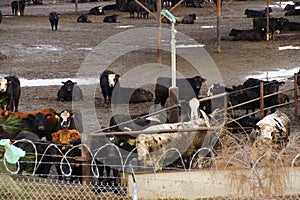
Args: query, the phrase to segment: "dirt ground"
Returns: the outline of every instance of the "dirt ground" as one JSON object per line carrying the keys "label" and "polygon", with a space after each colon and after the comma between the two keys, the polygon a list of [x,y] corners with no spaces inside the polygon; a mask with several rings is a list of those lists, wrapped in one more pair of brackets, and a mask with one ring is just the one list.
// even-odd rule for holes
{"label": "dirt ground", "polygon": [[[92,23],[81,24],[75,22],[79,14],[74,14],[75,5],[71,3],[56,3],[40,5],[30,5],[25,8],[25,17],[11,16],[10,6],[5,5],[0,7],[4,16],[0,28],[0,52],[6,55],[8,59],[0,60],[1,75],[16,75],[21,78],[29,80],[40,79],[51,79],[55,80],[60,78],[67,79],[76,77],[85,60],[96,46],[102,42],[120,33],[137,28],[156,27],[158,22],[151,16],[147,19],[129,18],[129,13],[114,11],[107,11],[106,16],[115,13],[119,15],[118,19],[119,23],[106,24],[102,22],[104,16],[89,16]],[[297,72],[300,65],[300,49],[279,51],[279,47],[292,46],[300,48],[300,34],[296,32],[284,32],[275,36],[274,40],[257,42],[249,41],[233,41],[228,34],[232,28],[243,29],[252,29],[252,19],[246,18],[243,11],[247,8],[263,10],[265,6],[265,1],[237,1],[223,9],[221,21],[221,53],[216,53],[216,10],[207,4],[203,4],[203,8],[188,8],[179,6],[173,14],[180,17],[194,12],[199,17],[193,25],[179,24],[175,27],[178,32],[185,34],[200,44],[205,44],[204,48],[215,64],[222,77],[220,81],[229,86],[240,84],[249,76],[262,72],[281,70],[292,70],[292,74],[279,77],[286,80],[289,86],[293,84],[287,78]],[[19,111],[26,111],[35,110],[47,107],[51,107],[59,111],[72,108],[72,103],[56,101],[56,94],[61,85],[59,81],[57,85],[47,86],[22,87]],[[114,106],[106,106],[96,82],[96,89],[95,98],[85,98],[85,101],[76,103],[87,108],[87,114],[94,109],[98,119],[98,123],[88,117],[83,116],[87,125],[84,129],[89,132],[107,126]],[[118,57],[109,68],[122,75],[134,67],[149,63],[155,63],[157,59],[156,49],[142,49],[127,53]],[[61,14],[58,31],[51,31],[47,15],[52,11],[56,11]],[[147,112],[153,102],[129,105],[129,112],[137,114]],[[103,5],[115,3],[110,1],[79,4],[79,13],[88,13],[89,9],[97,5]],[[178,71],[184,74],[193,75],[193,71],[185,65],[184,59],[179,58],[177,63]],[[271,3],[273,7],[272,17],[284,17],[283,7],[279,8],[279,3],[275,1]],[[163,52],[163,64],[170,64],[170,52]],[[144,67],[142,74],[152,71],[159,76],[161,70]],[[287,17],[290,21],[300,22],[299,16]],[[148,35],[138,35],[146,41],[150,39]],[[210,85],[213,81],[212,77],[206,77]],[[171,28],[170,24],[163,24],[163,28]],[[100,72],[94,70],[93,74],[99,77]],[[114,53],[109,46],[110,52],[106,52],[109,56]],[[105,62],[105,58],[100,57],[101,62]],[[130,45],[131,41],[126,41],[126,45]],[[152,39],[157,35],[151,35]],[[115,51],[119,50],[117,45]]]}

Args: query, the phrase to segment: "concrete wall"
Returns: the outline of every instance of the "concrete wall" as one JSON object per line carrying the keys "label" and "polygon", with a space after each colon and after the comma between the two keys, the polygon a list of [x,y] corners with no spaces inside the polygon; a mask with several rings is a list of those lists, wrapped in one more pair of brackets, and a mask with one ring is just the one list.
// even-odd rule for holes
{"label": "concrete wall", "polygon": [[[138,199],[188,199],[220,197],[257,197],[262,196],[267,198],[271,196],[282,197],[282,196],[300,194],[300,168],[293,168],[291,171],[288,167],[283,169],[267,169],[258,171],[254,170],[206,170],[171,172],[144,174],[135,174],[135,177],[138,188]],[[128,185],[129,195],[132,195],[133,180],[131,174],[128,177]]]}

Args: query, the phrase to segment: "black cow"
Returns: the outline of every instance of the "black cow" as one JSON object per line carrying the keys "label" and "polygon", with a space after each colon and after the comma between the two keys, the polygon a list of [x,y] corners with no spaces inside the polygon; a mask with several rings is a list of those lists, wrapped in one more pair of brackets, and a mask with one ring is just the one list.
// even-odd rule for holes
{"label": "black cow", "polygon": [[290,9],[292,10],[288,10],[285,14],[285,16],[289,16],[300,15],[300,9]]}
{"label": "black cow", "polygon": [[[176,79],[176,86],[178,87],[179,93],[179,99],[188,101],[194,97],[198,97],[198,95],[203,83],[207,80],[206,79],[199,76],[197,76],[190,78]],[[165,106],[166,101],[169,96],[169,89],[171,86],[171,78],[167,77],[159,77],[157,80],[155,90],[155,98],[154,102],[155,104],[159,104],[159,103],[163,106]]]}
{"label": "black cow", "polygon": [[293,4],[294,5],[290,4],[287,4],[284,9],[286,11],[295,9],[295,5]]}
{"label": "black cow", "polygon": [[63,129],[75,129],[79,131],[80,133],[83,132],[82,120],[82,116],[80,112],[74,111],[64,110],[60,112],[58,116],[59,116],[58,123],[58,130]]}
{"label": "black cow", "polygon": [[260,30],[254,29],[241,30],[237,29],[232,29],[230,33],[229,32],[229,36],[233,36],[234,37],[233,40],[240,40],[257,41],[266,40],[266,30],[264,29]]}
{"label": "black cow", "polygon": [[64,158],[56,158],[56,170],[59,176],[60,181],[61,180],[70,181],[74,181],[78,180],[82,183],[82,162],[75,159],[81,157],[81,150],[80,146],[81,144],[81,140],[79,139],[74,141],[73,141],[69,144],[59,144],[58,146],[66,157]]}
{"label": "black cow", "polygon": [[[260,97],[260,84],[263,83],[264,96],[271,94],[273,94],[279,91],[279,86],[286,84],[283,82],[279,82],[275,80],[271,81],[263,81],[258,79],[252,78],[250,78],[244,82],[243,85],[244,92],[246,96],[248,101],[251,100],[255,99]],[[273,95],[264,99],[264,103],[265,107],[270,107],[278,104],[278,93],[277,95]],[[255,108],[258,108],[260,104],[259,105],[259,101],[255,101],[251,103],[249,103],[253,113],[255,110]],[[271,108],[271,113],[275,112],[275,108]],[[267,110],[266,109],[265,114],[266,115],[267,114]],[[248,114],[248,109],[247,112]]]}
{"label": "black cow", "polygon": [[37,134],[40,139],[41,139],[44,137],[48,138],[47,139],[47,140],[49,139],[48,135],[52,133],[46,132],[49,130],[46,128],[47,124],[47,119],[52,117],[52,115],[50,114],[45,115],[40,112],[35,115],[30,114],[28,117],[22,119],[23,124],[24,126],[23,130],[29,131],[34,133]]}
{"label": "black cow", "polygon": [[[281,31],[283,28],[284,24],[288,22],[289,20],[285,18],[281,17],[279,18],[269,18],[269,29],[272,34],[276,31]],[[267,28],[267,18],[254,18],[253,21],[253,28],[258,30],[262,30],[262,29],[266,30]]]}
{"label": "black cow", "polygon": [[135,17],[134,13],[137,13],[137,18],[143,17],[142,16],[142,12],[143,10],[141,6],[134,1],[131,1],[126,3],[125,2],[124,7],[127,12],[129,12],[130,16],[130,18],[134,18]]}
{"label": "black cow", "polygon": [[194,20],[196,20],[196,14],[192,13],[194,14],[190,14],[188,15],[183,17],[182,22],[184,24],[194,24]]}
{"label": "black cow", "polygon": [[300,23],[298,22],[288,22],[284,23],[283,28],[282,26],[282,31],[300,31]]}
{"label": "black cow", "polygon": [[[150,11],[152,12],[157,11],[157,6],[156,2],[146,1],[142,1],[141,3]],[[149,12],[145,10],[145,9],[141,7],[140,16],[140,17],[147,18],[148,20],[149,16]]]}
{"label": "black cow", "polygon": [[105,11],[110,10],[116,10],[117,8],[116,4],[108,4],[110,5],[105,5],[103,8],[104,11],[107,10]]}
{"label": "black cow", "polygon": [[83,96],[81,88],[80,88],[76,85],[77,83],[70,80],[65,81],[67,82],[62,82],[63,84],[59,90],[57,94],[57,100],[74,101],[79,101],[83,100]]}
{"label": "black cow", "polygon": [[120,15],[114,14],[113,15],[107,16],[103,19],[103,22],[108,23],[117,23],[117,17]]}
{"label": "black cow", "polygon": [[297,73],[297,86],[300,87],[300,68],[299,71]]}
{"label": "black cow", "polygon": [[111,99],[113,91],[115,87],[118,82],[120,75],[115,73],[114,72],[109,70],[105,70],[100,76],[100,85],[102,92],[105,103],[109,104],[111,103]]}
{"label": "black cow", "polygon": [[104,9],[100,6],[97,6],[89,10],[89,14],[96,15],[105,15]]}
{"label": "black cow", "polygon": [[[228,107],[234,106],[244,102],[248,100],[247,99],[245,95],[242,91],[242,85],[234,86],[231,88],[223,86],[222,86],[219,84],[214,84],[208,89],[207,96],[211,96],[221,94],[227,92],[228,94]],[[210,113],[214,110],[218,108],[223,108],[224,106],[224,97],[219,97],[221,98],[216,98],[209,101],[204,102],[206,107],[206,109],[203,109],[206,113]],[[246,109],[246,107],[244,105],[243,107],[235,108],[238,109]]]}
{"label": "black cow", "polygon": [[152,92],[148,90],[141,88],[135,88],[121,87],[119,83],[118,82],[114,89],[112,95],[112,104],[129,103],[137,103],[150,102],[152,101],[154,96]]}
{"label": "black cow", "polygon": [[[35,158],[37,155],[37,162],[35,163],[36,169],[34,172],[34,174],[38,175],[44,178],[47,178],[49,174],[51,166],[52,166],[56,159],[56,154],[57,156],[58,151],[56,147],[52,146],[50,142],[46,142],[42,140],[34,133],[27,131],[22,131],[13,139],[15,140],[14,145],[22,149],[26,152],[26,156],[33,157]],[[28,170],[33,171],[35,166],[31,166],[28,162],[28,157],[25,162],[22,162],[22,158],[21,157],[20,172],[19,170],[20,174],[24,169],[28,172]],[[35,153],[34,147],[35,145],[36,151]],[[29,142],[31,141],[32,143]]]}
{"label": "black cow", "polygon": [[8,110],[17,112],[18,110],[19,100],[21,91],[20,82],[17,76],[7,76],[3,78],[0,78],[0,99],[4,100],[3,101],[2,109],[6,109]]}
{"label": "black cow", "polygon": [[2,16],[3,18],[2,13],[0,9],[0,25],[2,22]]}
{"label": "black cow", "polygon": [[20,15],[22,16],[24,15],[25,5],[25,0],[21,0],[19,1],[15,1],[11,2],[12,15],[17,15],[18,10],[20,9]]}
{"label": "black cow", "polygon": [[266,17],[267,13],[267,9],[269,9],[269,13],[273,12],[271,11],[273,10],[269,7],[270,8],[265,8],[265,10],[258,10],[260,11],[256,10],[246,9],[245,10],[244,14],[247,15],[247,18],[251,18],[262,17]]}
{"label": "black cow", "polygon": [[57,31],[57,28],[59,20],[60,14],[58,14],[55,12],[50,12],[49,16],[49,20],[51,25],[52,32],[55,28],[55,31]]}
{"label": "black cow", "polygon": [[77,22],[80,23],[88,23],[92,22],[89,20],[87,15],[85,14],[80,15],[77,19]]}
{"label": "black cow", "polygon": [[260,121],[261,120],[260,118],[250,117],[246,116],[248,117],[243,117],[239,119],[237,116],[236,120],[234,119],[228,119],[227,123],[226,121],[226,126],[227,130],[234,134],[238,133],[245,134],[250,134],[254,127],[255,127],[256,123]]}

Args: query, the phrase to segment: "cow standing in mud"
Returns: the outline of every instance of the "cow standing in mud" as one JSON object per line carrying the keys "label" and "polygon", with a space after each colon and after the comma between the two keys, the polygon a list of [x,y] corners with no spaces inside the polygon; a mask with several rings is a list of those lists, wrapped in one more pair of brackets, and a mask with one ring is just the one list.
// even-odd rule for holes
{"label": "cow standing in mud", "polygon": [[106,104],[110,104],[111,103],[111,99],[113,91],[117,83],[120,76],[119,74],[114,73],[114,72],[109,70],[105,70],[100,76],[100,85],[102,92],[104,100]]}
{"label": "cow standing in mud", "polygon": [[57,31],[57,28],[59,20],[60,15],[55,12],[50,12],[49,16],[49,20],[51,25],[52,32],[53,30]]}
{"label": "cow standing in mud", "polygon": [[2,107],[2,109],[6,109],[12,111],[18,111],[19,100],[21,91],[20,81],[19,81],[18,77],[14,76],[7,76],[3,78],[0,78],[0,98],[2,98],[4,102],[4,104]]}
{"label": "cow standing in mud", "polygon": [[18,1],[12,1],[11,3],[12,15],[18,15],[18,10],[21,16],[25,15],[24,14],[25,6],[25,0],[22,0]]}

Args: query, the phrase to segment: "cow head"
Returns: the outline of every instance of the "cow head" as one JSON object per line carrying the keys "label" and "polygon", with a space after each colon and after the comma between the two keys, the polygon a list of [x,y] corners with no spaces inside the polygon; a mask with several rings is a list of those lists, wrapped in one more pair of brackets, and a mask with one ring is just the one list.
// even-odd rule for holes
{"label": "cow head", "polygon": [[73,81],[69,80],[65,82],[62,82],[65,87],[65,90],[68,92],[72,92],[73,90],[74,85],[78,83],[74,82],[71,82]]}
{"label": "cow head", "polygon": [[70,127],[71,119],[75,118],[74,117],[74,114],[69,112],[70,111],[65,110],[63,111],[59,114],[59,124],[61,128],[68,128]]}
{"label": "cow head", "polygon": [[12,81],[9,81],[5,78],[0,78],[0,92],[4,93],[5,92],[6,92],[8,84]]}
{"label": "cow head", "polygon": [[81,135],[78,131],[74,129],[72,130],[67,129],[63,129],[51,134],[52,136],[52,141],[58,144],[69,144],[75,141],[80,139]]}
{"label": "cow head", "polygon": [[121,75],[115,74],[108,74],[107,76],[109,87],[115,87],[115,86],[117,83],[120,76]]}
{"label": "cow head", "polygon": [[195,87],[196,89],[200,89],[202,86],[202,85],[206,80],[206,79],[199,76],[196,76],[192,79],[194,79]]}

